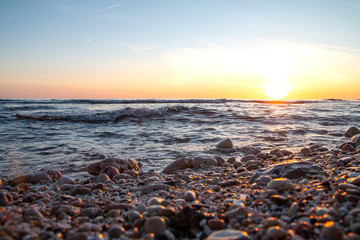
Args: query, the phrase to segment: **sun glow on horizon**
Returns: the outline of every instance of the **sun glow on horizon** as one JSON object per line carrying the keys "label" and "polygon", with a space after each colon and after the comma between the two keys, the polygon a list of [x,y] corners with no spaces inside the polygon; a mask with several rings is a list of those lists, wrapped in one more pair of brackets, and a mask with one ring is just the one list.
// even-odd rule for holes
{"label": "sun glow on horizon", "polygon": [[284,98],[288,95],[292,88],[292,86],[288,83],[284,81],[272,81],[272,82],[263,86],[264,90],[266,96],[274,100],[279,100]]}

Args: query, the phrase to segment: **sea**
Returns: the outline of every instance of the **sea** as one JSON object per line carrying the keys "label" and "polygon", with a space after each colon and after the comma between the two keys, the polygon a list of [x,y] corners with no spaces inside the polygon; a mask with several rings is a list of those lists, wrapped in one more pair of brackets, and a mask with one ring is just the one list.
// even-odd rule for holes
{"label": "sea", "polygon": [[[347,140],[344,136],[345,130],[351,126],[360,127],[360,100],[345,100],[333,99],[321,100],[275,101],[253,100],[215,99],[133,99],[129,100],[119,99],[86,99],[18,100],[0,99],[0,178],[7,178],[47,169],[56,169],[68,176],[76,177],[86,173],[86,165],[108,158],[134,159],[143,165],[142,170],[160,171],[169,163],[182,157],[192,157],[200,155],[215,156],[222,156],[225,160],[231,157],[241,157],[250,148],[258,148],[265,152],[275,149],[287,150],[296,152],[310,143],[318,144],[331,148],[338,146]],[[221,151],[215,147],[217,143],[226,138],[231,138],[235,147],[230,151]]]}

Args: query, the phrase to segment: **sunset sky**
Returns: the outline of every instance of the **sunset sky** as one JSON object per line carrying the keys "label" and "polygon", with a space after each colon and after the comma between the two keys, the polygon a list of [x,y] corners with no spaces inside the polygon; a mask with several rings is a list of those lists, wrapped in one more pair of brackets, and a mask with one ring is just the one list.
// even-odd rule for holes
{"label": "sunset sky", "polygon": [[322,99],[329,98],[360,99],[360,0],[304,0],[300,1],[256,0],[152,0],[86,0],[0,0],[0,98],[212,98],[269,99],[264,90],[271,90],[270,85],[278,89],[286,88],[290,91],[285,99]]}

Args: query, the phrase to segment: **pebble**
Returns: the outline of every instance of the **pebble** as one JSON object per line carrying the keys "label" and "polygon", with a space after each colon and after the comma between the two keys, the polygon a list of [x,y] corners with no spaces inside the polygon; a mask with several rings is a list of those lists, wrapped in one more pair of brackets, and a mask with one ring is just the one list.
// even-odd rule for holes
{"label": "pebble", "polygon": [[231,229],[224,229],[226,230],[221,230],[214,232],[209,236],[205,239],[208,240],[249,240],[251,239],[249,235],[244,231],[235,230]]}
{"label": "pebble", "polygon": [[246,156],[242,157],[240,161],[243,163],[251,160],[256,160],[257,159],[255,155],[254,154],[250,154],[248,155],[244,155]]}
{"label": "pebble", "polygon": [[184,193],[184,197],[185,201],[191,202],[195,200],[196,199],[196,195],[194,191],[187,191]]}
{"label": "pebble", "polygon": [[226,226],[224,220],[220,219],[211,219],[208,221],[208,225],[211,230],[217,230],[224,229]]}
{"label": "pebble", "polygon": [[167,229],[166,225],[165,220],[164,218],[157,216],[155,216],[150,218],[145,221],[145,231],[149,233],[162,233]]}
{"label": "pebble", "polygon": [[350,138],[358,134],[360,134],[360,130],[356,127],[352,126],[353,127],[350,127],[346,130],[344,135],[346,135],[344,136]]}
{"label": "pebble", "polygon": [[0,193],[0,206],[7,206],[12,204],[13,202],[13,198],[11,194],[7,192],[3,191],[1,192]]}
{"label": "pebble", "polygon": [[104,183],[111,182],[111,180],[107,174],[103,173],[99,174],[101,175],[98,175],[96,182],[99,183]]}
{"label": "pebble", "polygon": [[122,226],[118,224],[115,224],[111,226],[108,231],[109,237],[110,238],[120,238],[121,236],[125,231],[125,230]]}
{"label": "pebble", "polygon": [[284,239],[285,240],[287,237],[287,232],[282,228],[278,226],[272,226],[274,227],[269,227],[266,232],[266,236],[271,240],[280,240]]}
{"label": "pebble", "polygon": [[275,178],[277,179],[273,179],[268,183],[267,187],[270,189],[274,189],[279,191],[283,191],[290,190],[293,188],[293,185],[289,179],[285,178]]}
{"label": "pebble", "polygon": [[228,139],[223,140],[216,145],[217,148],[233,148],[233,143],[231,139],[230,138],[226,138]]}
{"label": "pebble", "polygon": [[344,239],[343,233],[341,229],[332,222],[327,222],[322,230],[322,233],[324,237],[328,240],[340,240]]}
{"label": "pebble", "polygon": [[197,168],[206,169],[217,165],[217,161],[214,158],[210,157],[205,157],[199,156],[192,159],[192,164],[193,168]]}

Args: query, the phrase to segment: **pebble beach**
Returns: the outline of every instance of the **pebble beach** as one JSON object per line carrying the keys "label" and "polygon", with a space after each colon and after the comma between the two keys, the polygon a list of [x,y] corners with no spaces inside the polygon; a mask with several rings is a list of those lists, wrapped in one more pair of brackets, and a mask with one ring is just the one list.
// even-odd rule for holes
{"label": "pebble beach", "polygon": [[[0,180],[0,239],[149,239],[242,239],[264,239],[268,240],[295,239],[360,240],[360,130],[356,127],[349,127],[344,134],[349,139],[338,146],[332,147],[311,143],[297,152],[277,148],[265,151],[260,148],[248,148],[227,159],[217,155],[202,155],[195,157],[185,157],[174,160],[160,171],[142,170],[142,164],[130,159],[110,158],[87,165],[87,174],[80,178],[65,177],[58,169],[49,169]],[[213,148],[223,152],[230,152],[237,148],[229,137],[217,143]]]}

